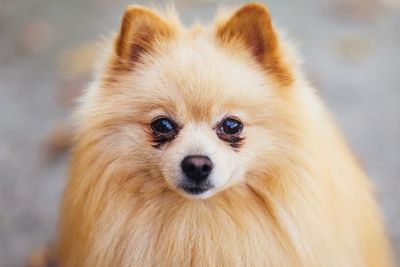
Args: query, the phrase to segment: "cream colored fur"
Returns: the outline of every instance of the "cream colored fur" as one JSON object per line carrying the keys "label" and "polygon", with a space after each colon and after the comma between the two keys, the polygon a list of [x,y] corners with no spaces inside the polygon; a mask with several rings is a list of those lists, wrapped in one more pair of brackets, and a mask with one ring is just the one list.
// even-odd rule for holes
{"label": "cream colored fur", "polygon": [[[96,79],[84,96],[77,114],[78,127],[73,146],[69,181],[64,195],[60,225],[58,259],[61,267],[196,266],[245,266],[364,267],[390,267],[387,242],[369,181],[348,149],[317,94],[304,79],[296,64],[297,60],[289,43],[277,39],[278,45],[274,55],[291,78],[289,82],[281,80],[283,76],[274,74],[277,69],[264,70],[242,43],[236,47],[218,40],[216,29],[225,25],[229,16],[208,27],[183,28],[175,19],[162,18],[171,30],[151,43],[151,52],[143,52],[140,62],[128,70],[122,70],[124,62],[118,61],[114,46],[108,49]],[[180,160],[189,153],[206,153],[214,161],[215,169],[212,178],[216,185],[213,190],[197,198],[186,195],[176,187]],[[167,115],[184,125],[178,137],[165,147],[156,150],[149,139],[149,122],[158,115]],[[243,121],[244,145],[236,151],[217,137],[212,126],[227,114],[234,115]],[[249,8],[263,13],[264,8],[257,3]]]}

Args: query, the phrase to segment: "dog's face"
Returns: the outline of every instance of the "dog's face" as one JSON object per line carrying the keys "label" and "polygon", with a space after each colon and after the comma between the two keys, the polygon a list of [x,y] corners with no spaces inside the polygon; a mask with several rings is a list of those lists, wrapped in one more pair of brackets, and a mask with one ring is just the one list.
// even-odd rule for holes
{"label": "dog's face", "polygon": [[[112,120],[119,121],[119,134],[115,134],[113,147],[127,157],[133,159],[125,168],[134,168],[145,174],[142,179],[162,181],[169,188],[188,198],[205,198],[245,179],[247,173],[257,168],[260,160],[266,160],[261,155],[273,155],[276,144],[274,129],[276,123],[277,105],[282,99],[282,84],[288,82],[283,79],[278,79],[266,70],[281,72],[280,62],[275,62],[269,53],[275,53],[276,38],[273,33],[266,10],[257,4],[238,11],[229,19],[220,23],[212,30],[197,29],[190,31],[183,30],[165,22],[150,11],[134,7],[126,12],[120,35],[116,42],[117,59],[112,60],[110,69],[104,80],[104,94],[115,116]],[[269,60],[273,66],[266,65],[265,60]],[[249,22],[249,17],[257,20]]]}
{"label": "dog's face", "polygon": [[[255,137],[257,133],[255,120],[259,118],[257,114],[264,102],[259,100],[269,97],[269,89],[263,74],[245,61],[238,58],[232,58],[216,47],[199,39],[188,42],[173,43],[164,54],[153,59],[154,63],[144,65],[142,71],[138,71],[135,84],[141,88],[135,91],[136,97],[142,99],[141,105],[149,109],[142,114],[147,117],[142,129],[147,132],[148,137],[141,148],[149,151],[157,161],[157,166],[161,171],[163,178],[171,187],[188,196],[206,197],[236,182],[244,177],[257,142],[262,145]],[[258,129],[265,134],[265,141],[269,140],[267,132]]]}

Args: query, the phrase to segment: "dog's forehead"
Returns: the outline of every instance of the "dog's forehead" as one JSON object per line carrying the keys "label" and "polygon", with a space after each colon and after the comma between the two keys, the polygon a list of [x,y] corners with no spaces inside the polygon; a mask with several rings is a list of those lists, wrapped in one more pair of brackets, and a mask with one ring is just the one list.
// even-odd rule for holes
{"label": "dog's forehead", "polygon": [[241,54],[229,53],[221,48],[209,39],[205,37],[204,38],[188,39],[184,39],[176,43],[171,44],[162,55],[154,59],[152,70],[156,77],[152,78],[152,82],[157,83],[152,87],[158,91],[158,96],[166,102],[176,106],[177,109],[185,109],[186,114],[199,119],[209,119],[225,111],[240,109],[240,106],[245,102],[253,102],[260,98],[264,98],[266,94],[265,85],[265,75],[258,69],[257,65],[247,61]]}

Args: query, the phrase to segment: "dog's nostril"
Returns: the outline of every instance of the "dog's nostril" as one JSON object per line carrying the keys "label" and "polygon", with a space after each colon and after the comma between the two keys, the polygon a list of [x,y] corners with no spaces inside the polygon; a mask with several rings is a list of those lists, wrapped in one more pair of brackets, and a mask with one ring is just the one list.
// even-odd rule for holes
{"label": "dog's nostril", "polygon": [[195,171],[196,167],[194,164],[189,163],[186,169],[188,172],[192,172]]}
{"label": "dog's nostril", "polygon": [[192,155],[184,158],[181,164],[181,169],[188,179],[198,182],[205,180],[211,172],[213,167],[213,163],[212,162],[207,156],[197,155]]}
{"label": "dog's nostril", "polygon": [[211,170],[211,166],[209,165],[203,165],[201,171],[204,173],[210,172]]}

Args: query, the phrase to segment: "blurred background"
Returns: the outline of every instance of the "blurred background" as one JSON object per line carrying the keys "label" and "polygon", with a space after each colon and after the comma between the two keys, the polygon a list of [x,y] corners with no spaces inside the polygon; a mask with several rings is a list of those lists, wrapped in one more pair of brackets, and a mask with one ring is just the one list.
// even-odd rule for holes
{"label": "blurred background", "polygon": [[[30,251],[54,238],[59,201],[66,178],[66,166],[68,158],[67,144],[70,134],[69,117],[75,99],[90,79],[96,43],[101,36],[117,30],[124,8],[131,3],[163,5],[163,2],[108,0],[0,0],[0,215],[0,267],[16,267],[23,266]],[[400,60],[400,0],[307,0],[297,1],[267,0],[275,25],[285,29],[289,36],[297,42],[308,78],[316,86],[334,114],[350,145],[375,183],[380,203],[396,255],[400,254]],[[202,0],[182,0],[174,2],[184,23],[188,25],[197,20],[209,21],[222,1]],[[225,1],[229,5],[240,4],[244,1]]]}

